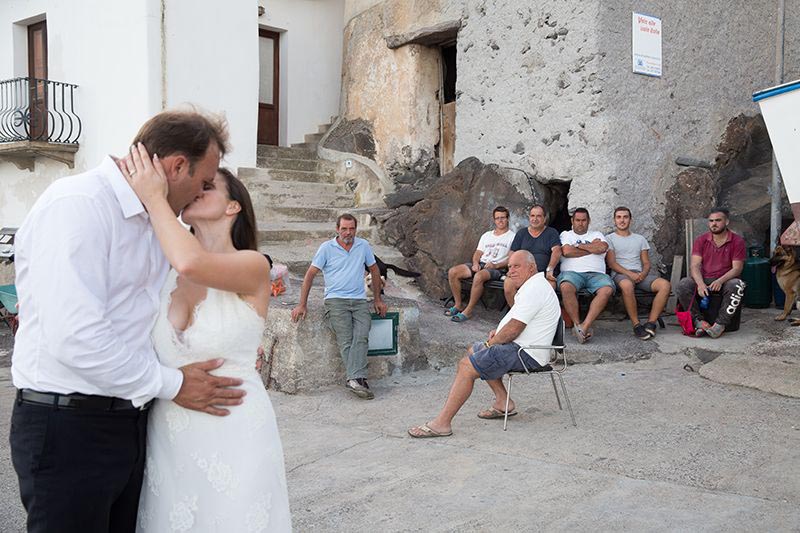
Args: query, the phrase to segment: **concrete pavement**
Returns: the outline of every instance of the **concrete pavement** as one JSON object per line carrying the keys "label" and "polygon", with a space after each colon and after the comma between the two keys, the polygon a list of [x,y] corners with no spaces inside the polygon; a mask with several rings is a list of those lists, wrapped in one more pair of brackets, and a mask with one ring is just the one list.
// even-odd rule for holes
{"label": "concrete pavement", "polygon": [[[428,531],[653,530],[742,530],[797,531],[800,519],[800,400],[753,389],[713,382],[683,368],[686,363],[698,365],[696,357],[683,351],[664,354],[657,343],[646,343],[654,351],[641,358],[599,365],[585,364],[571,366],[565,377],[579,426],[572,428],[567,412],[558,411],[548,379],[542,376],[516,380],[514,397],[521,413],[509,421],[509,431],[502,433],[502,421],[482,421],[474,415],[491,400],[487,387],[481,383],[454,422],[454,437],[416,441],[405,434],[408,427],[428,421],[442,404],[452,379],[452,366],[388,378],[372,384],[378,398],[365,403],[337,386],[301,395],[272,394],[284,447],[295,531]],[[3,328],[0,338],[0,449],[0,531],[21,531],[24,519],[7,450],[8,418],[13,398],[8,366],[10,337]]]}

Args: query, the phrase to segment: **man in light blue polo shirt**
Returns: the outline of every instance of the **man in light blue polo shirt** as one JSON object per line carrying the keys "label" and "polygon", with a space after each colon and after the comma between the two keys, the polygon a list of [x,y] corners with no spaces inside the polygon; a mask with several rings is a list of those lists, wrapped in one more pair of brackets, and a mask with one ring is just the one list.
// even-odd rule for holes
{"label": "man in light blue polo shirt", "polygon": [[[367,362],[368,340],[371,323],[370,309],[367,301],[363,275],[365,266],[369,269],[373,287],[381,287],[380,272],[368,241],[356,237],[357,221],[353,215],[345,213],[338,217],[336,227],[337,237],[323,243],[316,253],[305,275],[301,289],[300,302],[291,312],[292,320],[296,322],[306,317],[308,296],[315,277],[319,272],[323,273],[325,284],[324,304],[325,316],[334,335],[346,368],[346,388],[362,399],[375,398],[367,382]],[[380,295],[380,291],[374,291],[374,309],[381,316],[385,316],[387,308]]]}

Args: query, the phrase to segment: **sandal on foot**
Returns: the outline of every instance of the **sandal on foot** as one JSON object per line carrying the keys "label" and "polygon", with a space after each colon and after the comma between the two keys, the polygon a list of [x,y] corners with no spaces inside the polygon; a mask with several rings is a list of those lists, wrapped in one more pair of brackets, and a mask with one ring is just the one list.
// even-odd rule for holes
{"label": "sandal on foot", "polygon": [[573,332],[575,336],[580,344],[584,344],[585,343],[587,339],[586,334],[578,325],[574,325],[573,328]]}
{"label": "sandal on foot", "polygon": [[470,317],[466,315],[462,312],[458,312],[458,313],[454,315],[451,317],[451,321],[459,323],[467,321]]}
{"label": "sandal on foot", "polygon": [[[492,407],[488,409],[479,412],[477,416],[482,419],[494,419],[505,418],[505,412]],[[516,415],[517,411],[513,409],[507,413],[509,417]]]}
{"label": "sandal on foot", "polygon": [[[413,427],[408,430],[408,434],[413,438],[429,438],[444,437],[448,437],[452,435],[452,431],[445,433],[440,433],[430,428],[427,424],[420,425],[422,426]],[[416,434],[412,433],[413,430],[417,430],[421,432],[420,434]]]}
{"label": "sandal on foot", "polygon": [[455,306],[453,306],[444,311],[444,315],[450,317],[455,315],[459,313],[461,311]]}

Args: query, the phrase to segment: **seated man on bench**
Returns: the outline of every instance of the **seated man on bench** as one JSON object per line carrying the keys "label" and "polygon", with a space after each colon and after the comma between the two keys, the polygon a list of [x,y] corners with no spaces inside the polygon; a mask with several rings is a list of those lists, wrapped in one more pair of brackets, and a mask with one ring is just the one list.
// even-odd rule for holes
{"label": "seated man on bench", "polygon": [[[469,319],[484,290],[484,284],[490,280],[500,280],[505,273],[508,262],[509,249],[515,234],[509,230],[509,210],[501,205],[493,209],[493,218],[495,229],[486,232],[481,236],[477,248],[473,254],[471,263],[465,263],[451,267],[448,272],[448,279],[454,301],[454,305],[445,311],[445,315],[451,317],[452,322],[463,322]],[[469,301],[465,308],[463,305],[461,290],[461,279],[473,278]]]}
{"label": "seated man on bench", "polygon": [[[729,219],[729,211],[724,208],[713,208],[708,216],[709,231],[696,238],[693,243],[689,277],[681,279],[676,289],[678,300],[683,310],[691,310],[696,336],[706,335],[716,339],[721,336],[741,305],[744,296],[745,284],[738,277],[742,272],[746,256],[744,239],[728,229]],[[710,296],[710,293],[721,293],[723,301],[713,326],[704,320],[699,309],[697,299]]]}
{"label": "seated man on bench", "polygon": [[[649,256],[650,245],[643,236],[629,231],[632,217],[629,208],[623,206],[615,208],[614,215],[615,232],[606,235],[609,246],[606,256],[607,265],[611,269],[613,280],[622,293],[625,308],[633,326],[634,335],[643,340],[649,340],[655,336],[657,327],[656,322],[664,309],[670,293],[670,283],[652,271]],[[647,322],[643,325],[639,322],[635,289],[655,294]]]}
{"label": "seated man on bench", "polygon": [[[560,236],[562,246],[561,271],[557,280],[561,292],[563,306],[573,323],[573,332],[580,344],[584,344],[592,335],[591,325],[603,310],[615,289],[614,282],[606,273],[605,257],[608,245],[603,234],[598,231],[589,231],[590,218],[587,208],[579,207],[574,210],[572,217],[572,230],[562,232]],[[580,322],[577,292],[584,289],[594,295],[584,321]]]}

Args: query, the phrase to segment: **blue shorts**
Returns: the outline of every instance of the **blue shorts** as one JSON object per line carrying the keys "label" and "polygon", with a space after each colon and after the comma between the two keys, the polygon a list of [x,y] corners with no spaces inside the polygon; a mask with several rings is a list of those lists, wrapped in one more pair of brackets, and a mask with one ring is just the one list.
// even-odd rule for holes
{"label": "blue shorts", "polygon": [[[507,268],[501,269],[485,269],[484,267],[485,263],[479,262],[480,266],[482,270],[487,270],[490,275],[490,281],[500,280],[507,272]],[[476,273],[472,271],[472,263],[463,263],[469,270],[473,279]]]}
{"label": "blue shorts", "polygon": [[[469,357],[470,361],[482,380],[494,380],[499,379],[509,371],[515,371],[524,372],[525,370],[518,356],[519,345],[512,343],[492,345],[488,349],[483,342],[473,343],[473,353]],[[541,367],[532,357],[523,351],[522,357],[529,371]]]}
{"label": "blue shorts", "polygon": [[570,283],[579,291],[584,288],[593,295],[602,287],[610,287],[613,292],[616,288],[612,278],[605,273],[589,272],[562,271],[557,278],[557,282],[559,286],[564,282]]}

